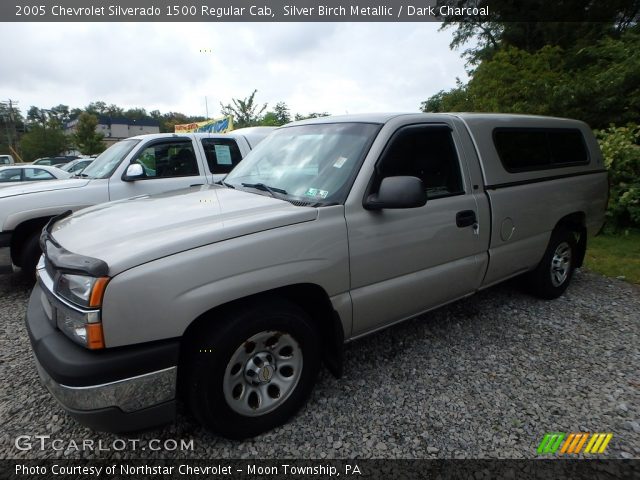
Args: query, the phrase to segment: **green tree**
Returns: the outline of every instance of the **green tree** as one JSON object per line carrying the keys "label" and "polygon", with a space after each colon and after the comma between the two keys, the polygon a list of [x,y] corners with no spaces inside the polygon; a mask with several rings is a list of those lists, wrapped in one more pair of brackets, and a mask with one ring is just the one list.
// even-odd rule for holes
{"label": "green tree", "polygon": [[[455,28],[450,46],[453,50],[472,45],[461,53],[472,67],[491,58],[504,47],[513,47],[533,53],[547,45],[556,46],[566,49],[586,47],[606,36],[616,37],[628,30],[637,28],[640,4],[637,0],[609,0],[605,2],[594,0],[565,0],[561,2],[554,0],[491,0],[490,5],[490,12],[488,16],[465,15],[458,17],[448,17],[443,23],[440,29]],[[439,0],[439,5],[469,6],[469,2],[465,0]],[[488,2],[477,2],[483,4]]]}
{"label": "green tree", "polygon": [[18,149],[18,140],[20,132],[24,132],[25,124],[24,119],[18,108],[9,102],[0,102],[0,152],[5,153],[11,153],[9,148]]}
{"label": "green tree", "polygon": [[275,106],[273,110],[266,113],[262,119],[261,125],[268,126],[280,126],[288,123],[291,121],[291,117],[289,109],[285,102],[278,102]]}
{"label": "green tree", "polygon": [[640,121],[640,34],[629,31],[618,38],[606,37],[587,47],[576,47],[566,50],[559,46],[547,45],[533,52],[511,46],[503,47],[490,59],[482,61],[474,70],[468,84],[458,83],[454,89],[446,92],[440,91],[422,103],[422,111],[471,111],[538,114],[577,118],[585,121],[595,128],[606,128],[610,123],[621,124]]}
{"label": "green tree", "polygon": [[130,120],[137,120],[150,119],[151,117],[147,114],[146,109],[137,107],[139,108],[131,108],[126,111],[121,115]]}
{"label": "green tree", "polygon": [[29,127],[29,131],[22,136],[20,143],[25,161],[32,161],[40,157],[53,156],[58,155],[66,151],[69,146],[69,137],[59,128],[53,128],[36,124]]}
{"label": "green tree", "polygon": [[636,125],[631,124],[621,127],[612,126],[604,130],[598,131],[597,135],[607,168],[609,172],[610,191],[607,215],[610,226],[614,229],[626,228],[631,226],[640,227],[640,128]]}
{"label": "green tree", "polygon": [[51,108],[49,111],[49,115],[50,121],[55,121],[63,127],[70,121],[70,115],[69,106],[60,104]]}
{"label": "green tree", "polygon": [[84,111],[86,112],[97,116],[105,114],[107,110],[107,106],[105,102],[101,101],[95,101],[97,102],[92,102],[88,105],[85,107]]}
{"label": "green tree", "polygon": [[468,90],[467,85],[463,84],[459,78],[456,78],[456,88],[446,91],[442,90],[423,102],[420,107],[423,112],[455,112],[470,111],[474,110],[473,103]]}
{"label": "green tree", "polygon": [[330,116],[331,114],[327,112],[323,112],[319,113],[317,112],[313,112],[305,115],[303,114],[297,114],[295,115],[295,119],[296,121],[321,117]]}
{"label": "green tree", "polygon": [[104,113],[106,115],[112,117],[120,117],[124,116],[124,111],[122,108],[117,106],[113,104],[112,104],[105,108]]}
{"label": "green tree", "polygon": [[232,103],[225,105],[221,103],[221,113],[225,116],[232,115],[234,120],[234,126],[237,128],[249,127],[259,125],[262,119],[262,115],[267,107],[267,103],[265,103],[261,106],[255,102],[255,96],[258,90],[254,90],[251,95],[243,99],[232,99]]}
{"label": "green tree", "polygon": [[46,110],[39,108],[35,106],[31,106],[27,112],[27,121],[30,125],[37,124],[44,127],[47,125],[48,115]]}
{"label": "green tree", "polygon": [[72,141],[81,153],[87,155],[92,155],[100,153],[105,150],[105,145],[103,141],[104,135],[95,131],[98,124],[98,120],[96,116],[85,112],[79,116],[75,132],[72,137]]}
{"label": "green tree", "polygon": [[160,122],[160,133],[171,133],[175,131],[175,125],[185,124],[205,121],[207,119],[203,116],[188,116],[179,112],[170,112],[163,114],[156,110],[149,113],[151,118]]}

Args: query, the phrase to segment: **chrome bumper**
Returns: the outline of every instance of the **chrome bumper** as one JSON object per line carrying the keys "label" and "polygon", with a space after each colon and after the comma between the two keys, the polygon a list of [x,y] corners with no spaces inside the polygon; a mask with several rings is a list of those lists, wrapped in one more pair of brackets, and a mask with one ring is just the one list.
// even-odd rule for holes
{"label": "chrome bumper", "polygon": [[38,372],[43,383],[54,397],[67,409],[87,411],[115,407],[126,413],[133,412],[175,400],[176,391],[177,367],[172,367],[142,375],[124,379],[109,383],[91,386],[73,387],[60,384],[53,380],[34,356],[35,362]]}

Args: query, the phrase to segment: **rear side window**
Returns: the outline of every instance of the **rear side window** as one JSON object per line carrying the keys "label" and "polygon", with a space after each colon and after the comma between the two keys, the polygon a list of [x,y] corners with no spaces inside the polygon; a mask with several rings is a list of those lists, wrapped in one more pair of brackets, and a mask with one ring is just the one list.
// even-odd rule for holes
{"label": "rear side window", "polygon": [[510,128],[495,129],[493,134],[495,146],[501,161],[506,170],[512,173],[569,166],[574,165],[587,164],[589,159],[582,133],[576,129],[532,129]]}
{"label": "rear side window", "polygon": [[210,172],[213,174],[227,174],[242,160],[242,156],[238,146],[235,140],[227,138],[204,138],[202,142]]}
{"label": "rear side window", "polygon": [[25,168],[24,171],[24,181],[31,180],[50,180],[56,178],[52,174],[47,171],[43,169],[33,168]]}
{"label": "rear side window", "polygon": [[12,182],[21,180],[21,169],[4,169],[0,171],[0,182]]}

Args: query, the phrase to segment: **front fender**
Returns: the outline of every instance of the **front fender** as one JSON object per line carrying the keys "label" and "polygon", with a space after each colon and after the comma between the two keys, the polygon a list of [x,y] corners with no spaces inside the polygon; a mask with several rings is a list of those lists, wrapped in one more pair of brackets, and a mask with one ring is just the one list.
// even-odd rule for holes
{"label": "front fender", "polygon": [[342,206],[322,208],[317,220],[273,229],[220,242],[162,258],[133,268],[114,277],[106,289],[103,307],[103,327],[107,348],[181,336],[194,319],[214,308],[235,300],[278,288],[296,284],[314,284],[320,286],[331,298],[349,291],[348,247],[346,226]]}

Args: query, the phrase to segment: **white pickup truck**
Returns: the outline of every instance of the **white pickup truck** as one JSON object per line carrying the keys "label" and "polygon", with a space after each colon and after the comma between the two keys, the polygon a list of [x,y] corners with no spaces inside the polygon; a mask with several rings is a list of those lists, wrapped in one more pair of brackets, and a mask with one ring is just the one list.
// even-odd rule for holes
{"label": "white pickup truck", "polygon": [[35,272],[35,267],[41,252],[38,241],[42,228],[52,217],[68,210],[74,211],[97,204],[130,197],[152,194],[197,185],[211,184],[221,180],[252,148],[272,131],[274,127],[255,127],[237,130],[227,134],[155,134],[132,137],[112,145],[78,176],[71,179],[43,182],[5,188],[0,191],[0,248],[10,248],[10,257],[13,264],[20,267],[28,274]]}

